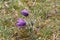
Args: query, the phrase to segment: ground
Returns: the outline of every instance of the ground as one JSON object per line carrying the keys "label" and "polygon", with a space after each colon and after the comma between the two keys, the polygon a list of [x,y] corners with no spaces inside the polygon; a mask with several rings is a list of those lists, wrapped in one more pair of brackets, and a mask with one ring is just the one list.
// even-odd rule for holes
{"label": "ground", "polygon": [[[60,0],[0,0],[0,40],[60,40]],[[26,22],[26,26],[22,27],[21,28],[15,25],[16,23],[16,19],[19,18],[23,18]],[[23,9],[27,9],[27,10],[29,14],[27,17],[24,16],[19,12]]]}

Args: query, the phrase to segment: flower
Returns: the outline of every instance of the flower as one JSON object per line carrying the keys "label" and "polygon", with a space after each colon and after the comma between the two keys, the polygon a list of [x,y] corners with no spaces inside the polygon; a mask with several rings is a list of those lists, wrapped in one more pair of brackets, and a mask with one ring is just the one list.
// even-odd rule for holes
{"label": "flower", "polygon": [[28,11],[26,9],[22,9],[24,10],[21,10],[21,14],[25,16],[28,16]]}
{"label": "flower", "polygon": [[17,21],[16,26],[25,26],[26,24],[26,23],[22,18],[18,18]]}

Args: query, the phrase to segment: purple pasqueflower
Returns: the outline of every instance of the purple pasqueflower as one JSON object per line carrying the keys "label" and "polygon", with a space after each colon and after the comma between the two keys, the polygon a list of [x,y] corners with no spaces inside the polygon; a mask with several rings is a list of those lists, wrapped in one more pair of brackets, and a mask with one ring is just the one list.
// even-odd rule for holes
{"label": "purple pasqueflower", "polygon": [[26,23],[22,18],[18,18],[17,21],[16,26],[25,26],[26,24]]}
{"label": "purple pasqueflower", "polygon": [[21,10],[21,14],[25,16],[28,16],[28,11],[26,9],[22,9],[24,10]]}

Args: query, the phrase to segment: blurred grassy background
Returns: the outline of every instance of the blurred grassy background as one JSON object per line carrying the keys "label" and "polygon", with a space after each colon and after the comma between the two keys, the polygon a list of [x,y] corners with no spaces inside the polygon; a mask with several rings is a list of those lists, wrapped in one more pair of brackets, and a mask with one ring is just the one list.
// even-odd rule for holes
{"label": "blurred grassy background", "polygon": [[[0,0],[0,40],[60,40],[60,0]],[[26,19],[27,26],[25,27],[29,27],[27,28],[18,29],[20,28],[16,27],[15,22],[16,24],[16,19],[20,17],[20,18],[24,18],[25,21]],[[20,10],[24,9],[25,7],[29,12],[29,16],[27,18],[20,14]],[[33,26],[31,26],[31,23],[30,23],[32,20]],[[30,27],[31,27],[33,28],[27,29]]]}

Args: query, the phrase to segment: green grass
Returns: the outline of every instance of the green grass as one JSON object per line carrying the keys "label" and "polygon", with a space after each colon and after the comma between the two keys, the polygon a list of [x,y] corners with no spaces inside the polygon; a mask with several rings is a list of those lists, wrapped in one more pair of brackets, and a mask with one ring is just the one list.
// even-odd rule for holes
{"label": "green grass", "polygon": [[[60,40],[60,0],[0,0],[0,40]],[[18,28],[15,24],[16,24],[16,19],[19,18],[24,18],[24,20],[25,20],[27,24],[26,27],[22,28]],[[26,8],[29,12],[29,16],[27,17],[24,16],[20,14],[20,11],[25,8]],[[32,24],[31,23],[33,23],[33,27]]]}

